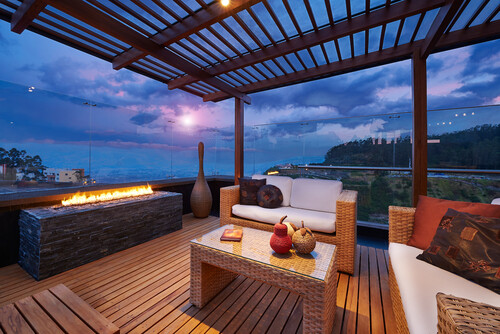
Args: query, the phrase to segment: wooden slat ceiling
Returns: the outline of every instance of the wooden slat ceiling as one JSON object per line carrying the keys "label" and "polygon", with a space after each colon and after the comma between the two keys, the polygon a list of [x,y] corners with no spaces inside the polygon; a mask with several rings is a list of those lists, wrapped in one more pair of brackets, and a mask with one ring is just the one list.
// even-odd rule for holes
{"label": "wooden slat ceiling", "polygon": [[500,38],[500,0],[402,0],[231,0],[226,8],[219,1],[195,0],[0,0],[0,18],[9,22],[13,31],[20,33],[26,28],[111,62],[114,69],[127,68],[167,84],[170,89],[180,89],[201,97],[206,101],[219,101],[236,96],[249,104],[251,93],[344,73],[410,58],[415,48],[419,48],[424,59],[431,53]]}

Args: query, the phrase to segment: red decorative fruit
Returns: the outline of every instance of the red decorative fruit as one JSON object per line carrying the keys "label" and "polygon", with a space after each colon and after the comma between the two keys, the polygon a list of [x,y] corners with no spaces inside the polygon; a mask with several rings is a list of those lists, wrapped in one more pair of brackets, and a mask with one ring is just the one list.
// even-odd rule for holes
{"label": "red decorative fruit", "polygon": [[270,240],[270,245],[273,250],[277,253],[283,254],[289,252],[292,246],[292,241],[288,233],[288,229],[286,225],[282,223],[287,216],[281,218],[279,223],[274,226],[274,232]]}

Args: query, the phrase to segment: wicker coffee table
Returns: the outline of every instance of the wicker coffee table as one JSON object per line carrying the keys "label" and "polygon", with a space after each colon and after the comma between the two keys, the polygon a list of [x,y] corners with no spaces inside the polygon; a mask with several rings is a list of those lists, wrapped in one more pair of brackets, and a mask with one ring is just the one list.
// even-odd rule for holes
{"label": "wicker coffee table", "polygon": [[[337,275],[336,258],[336,249],[334,245],[318,242],[314,251],[309,255],[300,255],[292,249],[289,254],[282,255],[274,253],[268,244],[272,233],[255,229],[226,225],[191,241],[191,277],[190,302],[198,307],[202,307],[223,289],[240,274],[298,294],[303,297],[303,333],[331,333],[335,316]],[[239,242],[220,241],[220,237],[226,228],[232,228],[243,229],[243,239]]]}

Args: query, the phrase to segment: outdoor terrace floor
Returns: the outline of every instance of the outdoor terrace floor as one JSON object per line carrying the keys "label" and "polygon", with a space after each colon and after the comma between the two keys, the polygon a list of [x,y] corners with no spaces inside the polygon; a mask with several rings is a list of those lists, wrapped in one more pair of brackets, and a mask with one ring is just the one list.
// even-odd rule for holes
{"label": "outdoor terrace floor", "polygon": [[[189,213],[183,217],[183,229],[44,280],[37,282],[17,265],[0,268],[0,306],[4,305],[61,283],[65,285],[113,322],[120,327],[122,333],[162,332],[197,333],[301,333],[302,308],[301,299],[295,294],[240,276],[201,310],[189,304],[189,241],[219,226],[219,218],[196,219]],[[337,311],[333,333],[396,333],[395,323],[389,291],[387,266],[388,255],[386,250],[358,246],[357,266],[354,276],[339,274]]]}

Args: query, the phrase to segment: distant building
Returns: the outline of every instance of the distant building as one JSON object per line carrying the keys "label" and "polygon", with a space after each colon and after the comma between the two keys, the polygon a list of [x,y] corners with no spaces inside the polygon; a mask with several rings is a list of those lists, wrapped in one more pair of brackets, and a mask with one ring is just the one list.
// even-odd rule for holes
{"label": "distant building", "polygon": [[59,182],[70,182],[74,183],[79,182],[81,181],[80,172],[81,171],[73,170],[61,170],[59,174]]}
{"label": "distant building", "polygon": [[77,183],[82,181],[84,174],[84,169],[65,169],[48,168],[44,171],[48,182],[64,182]]}

